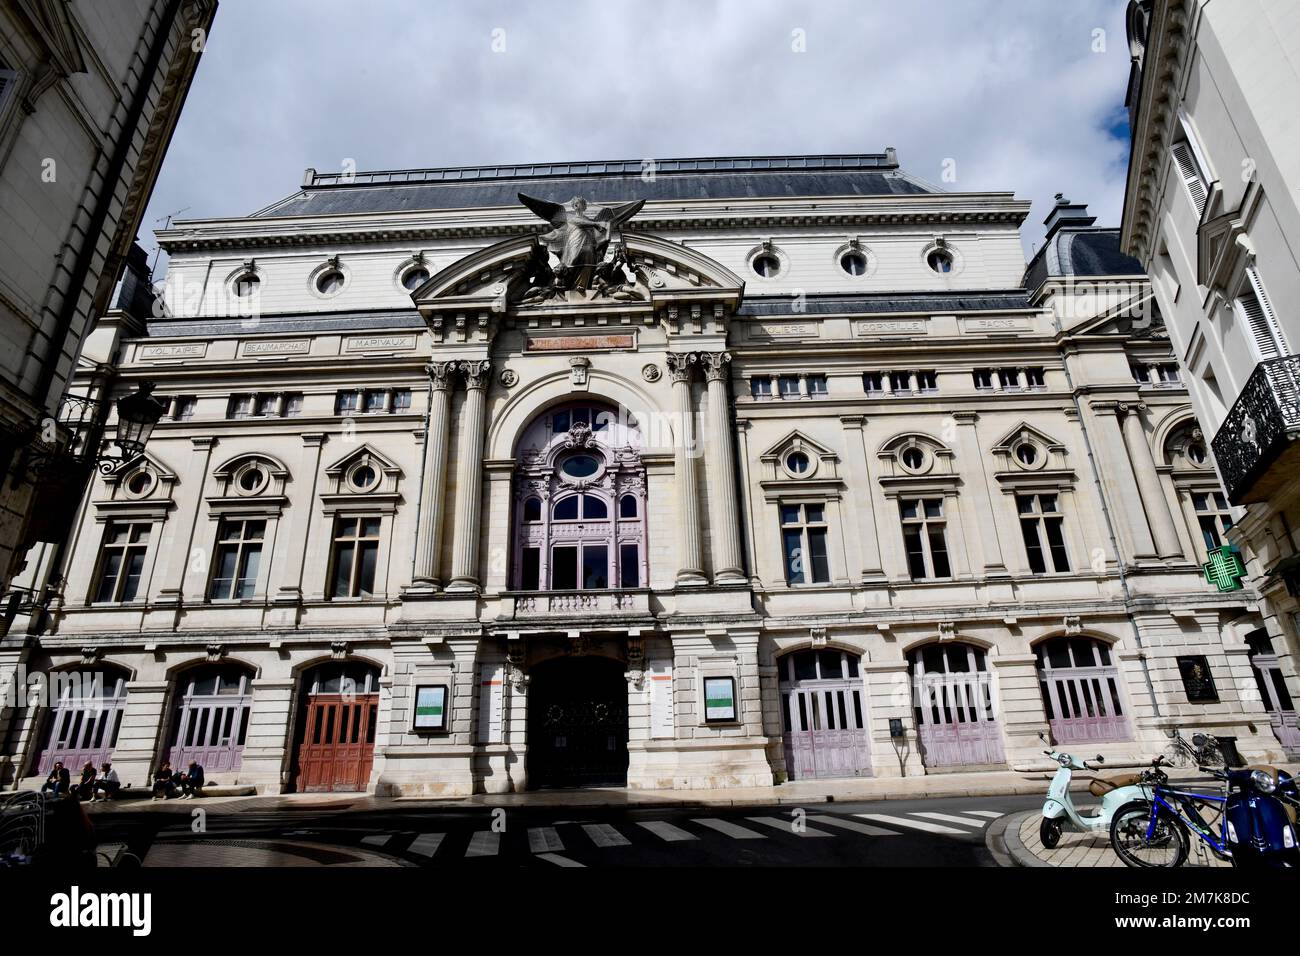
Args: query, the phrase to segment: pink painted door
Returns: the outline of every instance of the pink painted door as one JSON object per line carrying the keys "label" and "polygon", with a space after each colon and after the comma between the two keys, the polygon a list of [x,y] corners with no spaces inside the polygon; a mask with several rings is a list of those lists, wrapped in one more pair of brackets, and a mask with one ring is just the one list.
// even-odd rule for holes
{"label": "pink painted door", "polygon": [[71,692],[64,693],[51,713],[45,747],[38,758],[36,773],[47,776],[56,762],[61,762],[69,771],[74,783],[78,780],[81,768],[88,762],[98,768],[110,758],[116,744],[126,700],[125,680],[112,674],[84,681],[82,689],[89,691],[85,696]]}
{"label": "pink painted door", "polygon": [[1049,639],[1035,646],[1041,693],[1053,740],[1058,744],[1122,741],[1131,739],[1132,733],[1120,693],[1121,679],[1107,644],[1097,639],[1081,636],[1063,636]]}
{"label": "pink painted door", "polygon": [[996,714],[996,699],[983,651],[971,645],[954,643],[928,645],[909,654],[915,700],[915,718],[923,763],[928,768],[1000,764],[1005,762],[1002,728]]}
{"label": "pink painted door", "polygon": [[252,695],[234,696],[198,696],[185,698],[178,716],[178,731],[176,739],[168,754],[172,767],[184,768],[193,760],[203,767],[207,776],[217,772],[230,772],[240,769]]}
{"label": "pink painted door", "polygon": [[1263,706],[1268,711],[1273,732],[1286,753],[1292,759],[1300,758],[1300,727],[1292,698],[1288,689],[1280,661],[1276,655],[1266,631],[1258,630],[1247,636],[1246,640],[1251,649],[1250,661]]}
{"label": "pink painted door", "polygon": [[782,659],[779,664],[783,678],[780,683],[784,746],[788,774],[791,780],[862,776],[871,772],[869,735],[866,728],[864,686],[859,676],[856,655],[837,650],[799,651]]}

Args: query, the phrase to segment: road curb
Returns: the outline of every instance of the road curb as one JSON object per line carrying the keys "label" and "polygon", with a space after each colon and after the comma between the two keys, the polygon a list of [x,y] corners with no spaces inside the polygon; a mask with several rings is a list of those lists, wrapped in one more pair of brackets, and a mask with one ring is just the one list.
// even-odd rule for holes
{"label": "road curb", "polygon": [[1036,809],[1007,815],[999,819],[998,823],[1002,824],[1001,838],[1007,854],[1016,866],[1027,867],[1052,867],[1052,865],[1038,858],[1025,847],[1019,836],[1020,826],[1028,817],[1040,815],[1041,811]]}

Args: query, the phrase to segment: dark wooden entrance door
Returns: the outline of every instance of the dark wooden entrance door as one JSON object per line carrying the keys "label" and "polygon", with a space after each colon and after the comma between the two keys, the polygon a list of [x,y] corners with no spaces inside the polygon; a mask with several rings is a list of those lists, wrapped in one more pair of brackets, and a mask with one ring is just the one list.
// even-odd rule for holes
{"label": "dark wooden entrance door", "polygon": [[357,791],[365,789],[372,767],[379,694],[318,694],[311,697],[307,706],[304,737],[298,749],[295,788],[296,792]]}
{"label": "dark wooden entrance door", "polygon": [[528,771],[531,787],[625,786],[627,781],[628,751],[627,685],[622,663],[603,657],[578,657],[546,662],[532,669],[529,692]]}

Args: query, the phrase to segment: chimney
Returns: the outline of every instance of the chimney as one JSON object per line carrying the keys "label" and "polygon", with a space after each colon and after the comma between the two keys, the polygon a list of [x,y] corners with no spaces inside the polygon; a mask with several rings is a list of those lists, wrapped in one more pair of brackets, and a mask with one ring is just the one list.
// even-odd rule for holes
{"label": "chimney", "polygon": [[1047,228],[1045,239],[1050,240],[1055,233],[1064,225],[1069,225],[1075,227],[1085,227],[1093,225],[1096,221],[1096,217],[1088,215],[1086,204],[1074,204],[1064,197],[1062,193],[1056,193],[1055,198],[1055,205],[1043,223]]}

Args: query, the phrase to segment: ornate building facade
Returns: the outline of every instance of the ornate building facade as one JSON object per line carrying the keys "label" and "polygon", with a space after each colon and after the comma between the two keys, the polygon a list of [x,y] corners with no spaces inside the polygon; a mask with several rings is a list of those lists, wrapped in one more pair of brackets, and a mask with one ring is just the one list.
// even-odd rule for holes
{"label": "ornate building facade", "polygon": [[1158,317],[1141,311],[1147,280],[1081,206],[1058,201],[1044,247],[1026,267],[1018,233],[1030,205],[1004,193],[945,193],[909,175],[886,154],[442,169],[308,177],[295,195],[248,217],[179,223],[159,237],[171,256],[164,318],[110,311],[91,342],[96,355],[121,351],[124,385],[152,379],[171,405],[143,456],[93,485],[66,560],[38,551],[29,561],[32,586],[50,595],[47,620],[16,619],[28,671],[99,678],[6,712],[2,733],[13,777],[32,780],[53,760],[110,754],[125,779],[140,781],[159,761],[198,758],[219,783],[251,783],[264,792],[341,789],[444,795],[582,785],[686,788],[769,785],[796,778],[909,775],[1032,764],[1046,736],[1121,763],[1157,752],[1174,726],[1234,735],[1248,754],[1281,756],[1259,680],[1295,689],[1290,655],[1257,656],[1257,596],[1207,585],[1200,566],[1232,521]]}
{"label": "ornate building facade", "polygon": [[1288,304],[1300,300],[1300,203],[1298,199],[1300,140],[1293,117],[1300,84],[1295,65],[1299,46],[1294,25],[1300,3],[1245,0],[1225,6],[1200,0],[1135,0],[1128,9],[1132,64],[1128,100],[1133,140],[1122,226],[1125,248],[1147,268],[1178,359],[1186,373],[1192,402],[1211,439],[1211,451],[1230,503],[1240,508],[1232,536],[1264,601],[1268,639],[1300,652],[1300,487],[1294,479],[1300,432],[1300,319]]}

